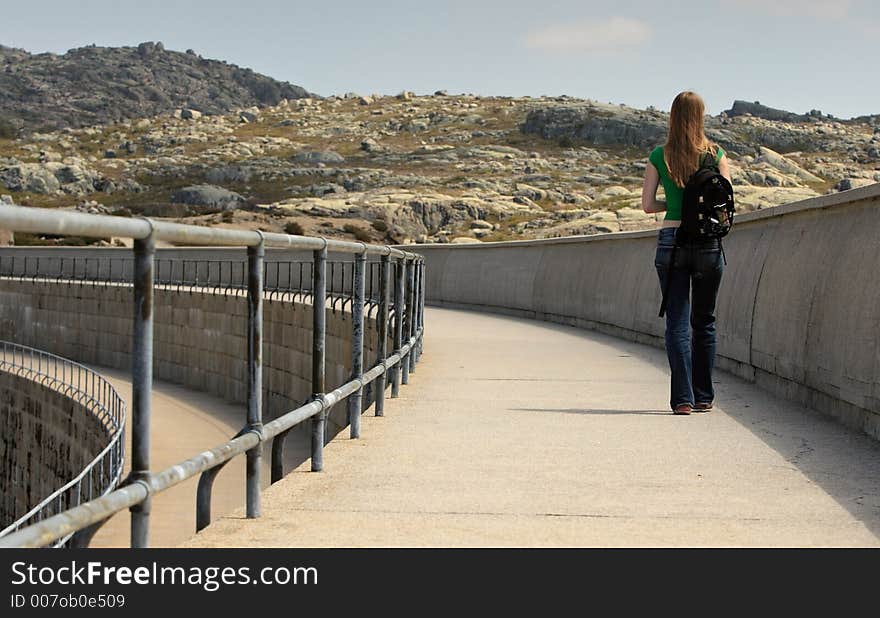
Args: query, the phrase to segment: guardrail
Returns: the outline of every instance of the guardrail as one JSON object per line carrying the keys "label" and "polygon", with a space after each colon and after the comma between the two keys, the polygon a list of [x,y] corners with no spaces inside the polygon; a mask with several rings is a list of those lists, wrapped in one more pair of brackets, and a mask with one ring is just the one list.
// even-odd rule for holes
{"label": "guardrail", "polygon": [[[0,531],[0,538],[95,498],[106,495],[118,485],[122,475],[124,460],[125,403],[114,388],[100,374],[80,364],[46,352],[3,340],[0,344],[0,371],[22,377],[59,392],[83,406],[99,421],[109,437],[107,444],[80,473],[44,498],[23,515]],[[55,546],[61,546],[69,540],[73,532],[53,541]]]}
{"label": "guardrail", "polygon": [[[132,267],[117,274],[121,281],[132,281],[134,300],[132,363],[132,418],[131,471],[122,488],[0,538],[0,547],[40,547],[77,532],[77,545],[86,546],[97,529],[112,515],[127,508],[131,511],[131,547],[149,546],[150,497],[200,474],[197,498],[197,531],[210,523],[211,490],[214,478],[228,461],[241,454],[246,455],[246,517],[260,517],[260,474],[263,444],[271,441],[271,476],[274,483],[283,476],[284,438],[292,428],[306,421],[311,421],[311,471],[323,470],[324,428],[327,414],[338,402],[347,401],[351,438],[359,438],[363,388],[375,382],[375,415],[383,415],[386,378],[390,371],[391,397],[398,397],[401,382],[405,385],[421,353],[424,328],[424,262],[421,256],[391,247],[265,232],[199,227],[141,218],[127,218],[13,206],[0,207],[0,228],[24,232],[99,238],[122,237],[134,239]],[[248,311],[247,412],[244,428],[229,441],[155,474],[150,467],[150,425],[153,337],[153,291],[158,281],[154,245],[157,240],[186,245],[247,247],[246,265],[239,289],[247,296]],[[313,305],[312,396],[309,402],[268,423],[262,423],[262,307],[266,278],[265,249],[270,247],[297,251],[312,250],[308,291],[303,295]],[[342,288],[349,280],[352,318],[352,379],[329,393],[325,388],[325,324],[328,299],[327,251],[354,255],[348,279],[342,269]],[[377,309],[378,358],[369,370],[363,369],[364,310],[367,305],[367,260],[371,255],[379,260],[370,265],[371,296]],[[386,347],[390,328],[394,348],[390,356]]]}
{"label": "guardrail", "polygon": [[[62,282],[93,286],[131,283],[134,271],[134,259],[129,257],[56,257],[0,254],[0,276],[20,280]],[[247,289],[247,262],[243,259],[202,259],[154,258],[154,284],[163,288],[181,290],[197,288],[208,289],[215,293],[238,293]],[[310,302],[313,288],[311,260],[274,260],[263,262],[263,291],[269,299],[287,299],[293,301]],[[332,310],[343,310],[354,302],[355,262],[328,260],[327,296]],[[380,302],[381,262],[367,261],[365,279],[365,300],[367,307],[367,317],[372,317]]]}

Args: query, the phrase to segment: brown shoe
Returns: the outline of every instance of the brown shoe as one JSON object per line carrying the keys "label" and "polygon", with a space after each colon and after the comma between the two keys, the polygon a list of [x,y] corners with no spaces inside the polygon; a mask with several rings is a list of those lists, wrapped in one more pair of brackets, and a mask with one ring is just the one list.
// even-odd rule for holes
{"label": "brown shoe", "polygon": [[690,415],[693,410],[693,406],[690,404],[681,404],[674,409],[674,415]]}
{"label": "brown shoe", "polygon": [[707,412],[713,409],[713,405],[712,401],[707,403],[696,403],[693,408],[693,412]]}

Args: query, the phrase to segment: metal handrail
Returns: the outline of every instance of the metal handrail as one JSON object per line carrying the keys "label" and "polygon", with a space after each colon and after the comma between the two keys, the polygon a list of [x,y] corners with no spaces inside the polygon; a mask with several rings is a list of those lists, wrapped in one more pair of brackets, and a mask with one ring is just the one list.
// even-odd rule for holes
{"label": "metal handrail", "polygon": [[[131,285],[134,259],[129,257],[64,257],[0,255],[0,276],[34,283],[41,281],[64,282],[87,286]],[[216,293],[229,293],[247,290],[246,261],[229,259],[184,259],[156,258],[154,282],[157,288],[182,290],[209,289]],[[275,260],[264,264],[264,291],[270,299],[309,301],[311,294],[312,261],[303,260]],[[353,285],[355,261],[327,261],[331,270],[327,293],[333,311],[351,309],[354,302],[353,292],[345,289],[347,284]],[[367,264],[365,299],[368,319],[379,306],[378,278],[380,262],[375,261]]]}
{"label": "metal handrail", "polygon": [[[134,299],[132,362],[132,471],[121,488],[1,538],[0,547],[42,547],[74,534],[73,544],[85,547],[96,530],[114,513],[130,509],[132,547],[148,546],[150,497],[201,473],[197,497],[197,531],[209,524],[212,482],[226,462],[238,455],[246,454],[246,514],[248,518],[260,517],[260,462],[263,444],[272,441],[272,483],[283,477],[284,438],[294,426],[311,421],[311,470],[317,472],[323,470],[324,427],[328,413],[333,406],[346,400],[352,439],[359,438],[364,388],[373,385],[375,415],[383,416],[386,385],[390,381],[392,397],[398,397],[400,384],[405,384],[423,350],[424,329],[425,267],[423,256],[390,247],[281,234],[190,226],[142,218],[127,218],[9,206],[0,208],[0,228],[36,233],[101,237],[112,236],[134,238],[134,262],[129,274],[123,267],[121,277],[131,276]],[[220,445],[155,474],[150,470],[149,437],[152,379],[153,290],[164,283],[156,277],[155,240],[202,245],[247,247],[246,285],[234,288],[237,294],[246,290],[248,308],[247,397],[246,424],[236,436]],[[312,395],[308,402],[264,425],[262,421],[262,306],[264,294],[280,291],[266,285],[265,247],[312,251],[310,289],[296,291],[316,309],[312,311]],[[344,309],[347,303],[351,312],[352,336],[351,379],[328,393],[325,388],[326,310]],[[374,363],[364,371],[364,314],[375,308],[379,344]],[[354,262],[330,262],[329,282],[327,251],[354,254]],[[367,287],[367,256],[378,256],[378,266],[370,265]],[[89,285],[88,269],[81,280],[74,271],[72,279]],[[388,350],[389,335],[394,350]]]}
{"label": "metal handrail", "polygon": [[267,232],[200,226],[175,223],[142,217],[124,217],[88,214],[72,211],[5,205],[0,208],[0,229],[40,234],[73,235],[94,238],[118,237],[144,240],[151,238],[181,245],[202,246],[258,247],[306,250],[326,250],[338,252],[420,260],[420,255],[388,246],[370,245],[363,243]]}
{"label": "metal handrail", "polygon": [[[0,371],[12,374],[37,382],[78,402],[97,418],[108,435],[107,445],[73,478],[44,498],[26,513],[0,531],[0,538],[32,523],[41,521],[58,512],[58,505],[63,502],[67,507],[79,505],[86,497],[86,502],[107,494],[117,486],[122,476],[124,457],[125,403],[113,386],[100,374],[78,363],[47,352],[7,341],[0,341]],[[57,547],[69,540],[69,534],[53,541]]]}

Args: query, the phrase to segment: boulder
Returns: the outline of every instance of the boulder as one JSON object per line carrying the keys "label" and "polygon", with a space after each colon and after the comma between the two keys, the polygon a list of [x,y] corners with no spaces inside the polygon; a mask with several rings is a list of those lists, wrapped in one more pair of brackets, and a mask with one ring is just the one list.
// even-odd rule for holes
{"label": "boulder", "polygon": [[536,238],[556,238],[573,236],[592,235],[619,231],[619,226],[614,221],[600,222],[596,222],[585,220],[574,220],[576,221],[567,222],[537,230]]}
{"label": "boulder", "polygon": [[622,186],[615,185],[607,188],[602,191],[599,197],[607,199],[611,198],[628,197],[632,195],[631,191]]}
{"label": "boulder", "polygon": [[186,108],[181,110],[181,114],[180,117],[185,120],[196,120],[201,118],[203,114],[195,109]]}
{"label": "boulder", "polygon": [[337,164],[344,163],[345,159],[336,152],[327,150],[329,151],[310,151],[298,153],[294,158],[297,162],[312,164]]}
{"label": "boulder", "polygon": [[380,145],[377,141],[371,138],[367,138],[362,141],[360,147],[362,151],[373,153],[380,152],[383,150]]}
{"label": "boulder", "polygon": [[786,174],[794,176],[803,181],[808,182],[821,183],[822,179],[815,175],[805,170],[792,160],[767,147],[760,146],[760,156],[756,158],[756,163],[766,163],[772,167]]}
{"label": "boulder", "polygon": [[148,58],[165,50],[164,46],[162,42],[143,42],[138,45],[137,50],[139,55],[143,58]]}
{"label": "boulder", "polygon": [[50,150],[46,150],[39,153],[39,162],[43,163],[48,162],[57,161],[61,161],[63,157],[60,153]]}
{"label": "boulder", "polygon": [[599,210],[594,212],[581,221],[593,227],[597,231],[603,233],[620,231],[620,222],[617,216],[614,212],[603,210]]}
{"label": "boulder", "polygon": [[516,189],[515,196],[528,198],[530,200],[536,202],[547,198],[547,191],[524,183],[516,183]]}
{"label": "boulder", "polygon": [[52,171],[47,167],[50,163],[45,164],[24,163],[0,169],[0,182],[8,189],[15,192],[26,191],[41,194],[49,194],[58,191],[61,187],[61,183]]}
{"label": "boulder", "polygon": [[89,174],[79,166],[75,165],[64,165],[54,169],[54,174],[60,183],[64,185],[81,182],[88,179]]}
{"label": "boulder", "polygon": [[204,206],[226,210],[231,210],[242,206],[246,201],[244,197],[239,194],[214,185],[195,185],[182,188],[174,192],[171,197],[171,203]]}
{"label": "boulder", "polygon": [[639,208],[623,207],[616,211],[619,227],[621,231],[632,231],[645,229],[652,226],[655,220],[654,214],[648,214]]}
{"label": "boulder", "polygon": [[488,230],[490,231],[494,229],[494,225],[484,220],[476,219],[471,222],[470,227],[473,230]]}
{"label": "boulder", "polygon": [[844,178],[835,185],[834,190],[838,192],[846,191],[874,184],[874,180],[865,178]]}
{"label": "boulder", "polygon": [[785,183],[784,178],[778,174],[771,171],[769,171],[764,174],[765,183],[764,184],[769,187],[782,187]]}

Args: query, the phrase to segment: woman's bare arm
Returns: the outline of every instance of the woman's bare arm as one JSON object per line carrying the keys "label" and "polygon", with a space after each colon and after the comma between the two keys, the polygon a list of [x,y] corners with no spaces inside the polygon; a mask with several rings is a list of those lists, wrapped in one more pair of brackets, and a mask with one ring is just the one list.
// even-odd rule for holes
{"label": "woman's bare arm", "polygon": [[645,175],[642,194],[642,205],[643,211],[650,214],[660,212],[665,212],[667,207],[666,202],[661,200],[656,200],[656,195],[660,181],[659,173],[653,164],[649,162],[646,167]]}
{"label": "woman's bare arm", "polygon": [[732,182],[730,168],[728,159],[726,154],[724,154],[719,161],[718,165],[720,174],[725,177],[729,182]]}

